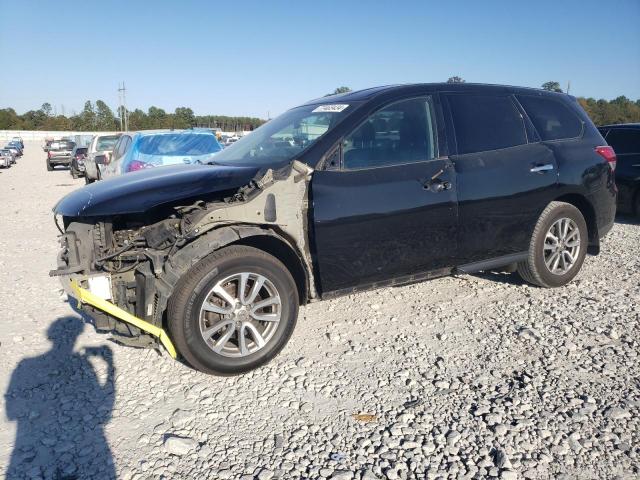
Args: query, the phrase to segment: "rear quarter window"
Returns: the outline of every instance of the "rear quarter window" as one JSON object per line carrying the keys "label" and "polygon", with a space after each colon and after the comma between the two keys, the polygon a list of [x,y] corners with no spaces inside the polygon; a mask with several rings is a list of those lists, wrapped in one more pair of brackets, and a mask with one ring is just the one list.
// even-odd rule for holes
{"label": "rear quarter window", "polygon": [[458,152],[458,154],[463,154],[494,150],[511,147],[528,143],[522,117],[516,106],[510,97],[506,96],[481,95],[475,94],[451,94],[447,96],[453,119]]}
{"label": "rear quarter window", "polygon": [[583,125],[582,120],[565,104],[561,101],[555,99],[536,96],[522,95],[515,96],[523,107],[540,136],[542,140],[556,140],[574,138],[578,136],[582,133]]}

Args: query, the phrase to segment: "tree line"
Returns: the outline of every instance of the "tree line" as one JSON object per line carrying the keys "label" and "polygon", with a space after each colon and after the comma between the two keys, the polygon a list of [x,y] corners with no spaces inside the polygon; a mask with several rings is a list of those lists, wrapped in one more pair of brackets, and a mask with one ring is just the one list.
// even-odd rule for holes
{"label": "tree line", "polygon": [[[97,100],[96,102],[86,101],[83,109],[80,113],[69,116],[54,114],[51,104],[45,102],[39,110],[31,110],[21,115],[11,108],[0,109],[0,130],[104,131],[116,131],[124,129],[120,119],[120,110],[115,114],[103,100]],[[127,121],[128,129],[132,131],[148,129],[165,129],[170,128],[181,129],[195,127],[219,128],[224,131],[252,130],[266,122],[262,119],[250,117],[211,115],[197,116],[190,107],[177,107],[173,113],[169,113],[161,108],[153,106],[146,111],[139,109],[127,112]]]}
{"label": "tree line", "polygon": [[[71,131],[116,131],[122,129],[119,110],[116,114],[101,100],[97,100],[95,104],[90,101],[85,102],[84,108],[80,113],[70,116],[53,114],[50,103],[44,103],[39,110],[32,110],[20,115],[11,108],[0,109],[0,130],[48,130]],[[224,131],[253,130],[267,121],[253,117],[210,115],[196,116],[191,108],[178,106],[172,114],[158,107],[152,106],[146,112],[140,109],[127,112],[128,130],[161,129],[171,128],[180,129],[194,127],[219,128]],[[612,100],[578,97],[578,101],[596,125],[640,122],[640,99],[633,101],[624,96],[620,96]],[[551,91],[562,92],[559,82],[551,81],[543,84],[541,88]],[[343,86],[335,89],[330,95],[349,92],[351,88]],[[466,81],[457,75],[448,79],[447,83],[463,83]]]}

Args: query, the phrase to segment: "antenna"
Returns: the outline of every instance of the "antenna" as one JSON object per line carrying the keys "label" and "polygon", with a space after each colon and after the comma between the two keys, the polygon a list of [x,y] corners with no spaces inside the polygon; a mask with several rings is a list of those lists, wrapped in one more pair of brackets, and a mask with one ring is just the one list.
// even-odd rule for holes
{"label": "antenna", "polygon": [[120,129],[123,131],[128,131],[128,112],[126,106],[126,88],[123,80],[122,86],[118,85],[119,99],[119,108],[118,108],[120,116]]}

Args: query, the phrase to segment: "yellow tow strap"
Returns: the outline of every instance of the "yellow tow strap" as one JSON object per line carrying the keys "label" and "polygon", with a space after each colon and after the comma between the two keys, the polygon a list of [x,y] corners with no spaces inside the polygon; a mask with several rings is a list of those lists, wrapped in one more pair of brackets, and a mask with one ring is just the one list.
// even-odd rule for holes
{"label": "yellow tow strap", "polygon": [[88,290],[83,288],[75,280],[71,280],[71,287],[76,294],[79,302],[89,304],[121,320],[131,324],[148,333],[159,338],[160,342],[162,343],[172,358],[177,359],[177,354],[175,348],[166,332],[163,329],[141,319],[118,307],[112,303],[99,297]]}

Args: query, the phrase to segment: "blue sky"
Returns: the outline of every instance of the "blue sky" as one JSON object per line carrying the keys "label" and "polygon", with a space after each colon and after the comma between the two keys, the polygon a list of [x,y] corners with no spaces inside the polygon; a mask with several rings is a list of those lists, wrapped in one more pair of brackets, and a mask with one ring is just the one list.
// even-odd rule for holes
{"label": "blue sky", "polygon": [[81,109],[86,99],[102,99],[115,109],[118,82],[126,81],[128,107],[146,109],[153,104],[172,112],[177,106],[189,106],[198,114],[273,116],[297,104],[329,92],[341,85],[359,89],[382,84],[443,81],[456,74],[469,81],[540,87],[545,80],[558,80],[564,88],[570,79],[572,95],[611,99],[623,94],[634,100],[640,98],[640,0],[432,1],[255,1],[230,2],[192,1],[68,1],[0,0],[0,60],[4,68],[0,80],[0,108],[12,106],[20,113],[48,102],[68,114]]}

